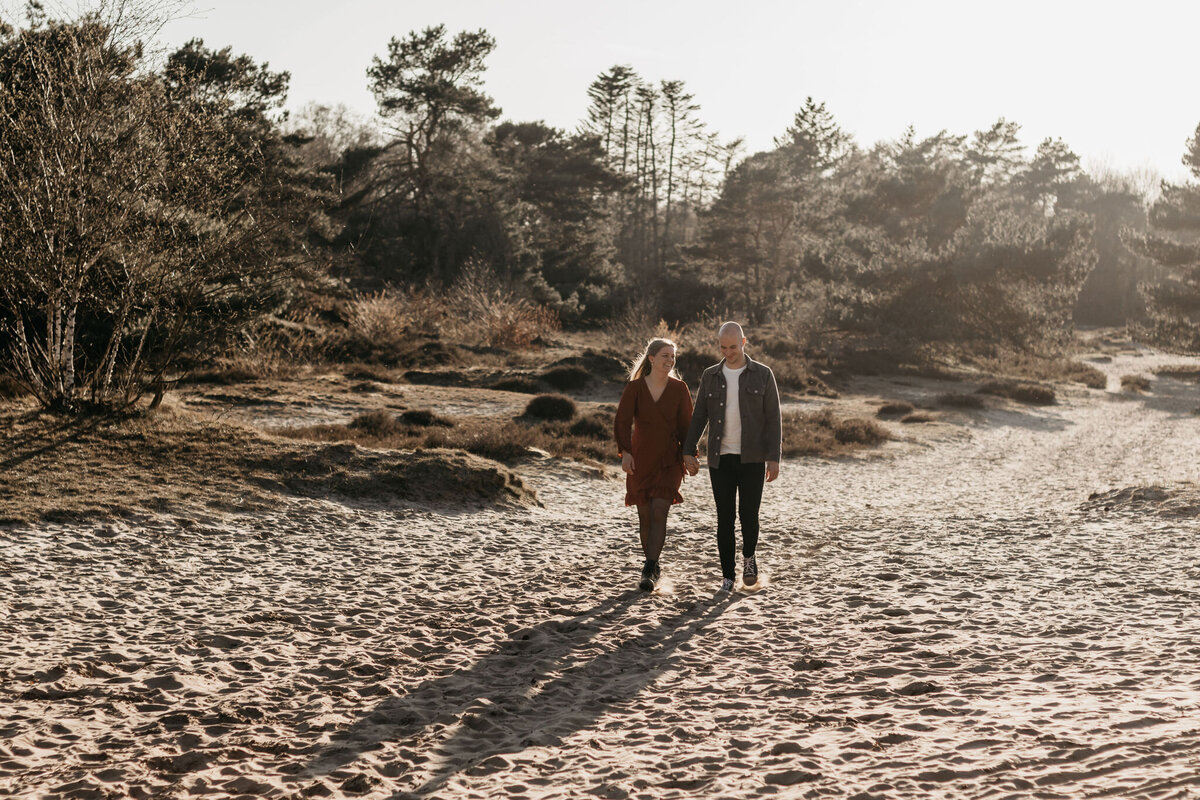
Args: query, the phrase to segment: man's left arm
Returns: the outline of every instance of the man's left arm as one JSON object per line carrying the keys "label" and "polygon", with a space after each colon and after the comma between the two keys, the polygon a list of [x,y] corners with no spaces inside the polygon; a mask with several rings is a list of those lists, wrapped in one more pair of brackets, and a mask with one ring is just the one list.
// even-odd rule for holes
{"label": "man's left arm", "polygon": [[767,385],[764,395],[764,430],[767,452],[766,479],[769,482],[778,478],[782,447],[782,431],[781,408],[778,386],[773,372],[768,368],[767,372],[768,378]]}

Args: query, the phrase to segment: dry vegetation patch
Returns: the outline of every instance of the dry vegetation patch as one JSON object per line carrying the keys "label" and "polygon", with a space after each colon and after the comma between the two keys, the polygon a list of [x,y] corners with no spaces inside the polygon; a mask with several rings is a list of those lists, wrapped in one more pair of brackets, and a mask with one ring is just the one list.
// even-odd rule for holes
{"label": "dry vegetation patch", "polygon": [[1085,513],[1094,514],[1120,512],[1140,515],[1154,515],[1164,517],[1194,519],[1200,512],[1200,491],[1195,485],[1185,484],[1176,486],[1149,485],[1128,487],[1101,492],[1094,492],[1080,507]]}
{"label": "dry vegetation patch", "polygon": [[880,407],[876,412],[876,416],[881,418],[888,417],[894,417],[909,414],[914,411],[914,407],[911,403],[905,402],[889,402]]}
{"label": "dry vegetation patch", "polygon": [[1121,376],[1120,381],[1122,390],[1131,392],[1142,393],[1148,393],[1151,388],[1151,381],[1147,376],[1131,374]]}
{"label": "dry vegetation patch", "polygon": [[370,452],[350,444],[333,445],[282,439],[168,407],[157,412],[123,416],[61,417],[24,410],[0,413],[0,493],[5,499],[0,521],[14,523],[59,520],[134,518],[155,514],[257,513],[277,506],[281,495],[407,503],[527,506],[537,503],[536,496],[518,477],[499,464],[462,452],[441,451],[413,454]]}
{"label": "dry vegetation patch", "polygon": [[1194,365],[1180,364],[1175,364],[1158,368],[1154,370],[1155,375],[1173,378],[1179,380],[1195,382],[1200,382],[1200,368]]}
{"label": "dry vegetation patch", "polygon": [[864,418],[838,418],[829,408],[814,412],[786,412],[783,417],[783,456],[834,456],[865,447],[876,446],[892,438],[884,428],[872,420]]}
{"label": "dry vegetation patch", "polygon": [[611,461],[616,447],[612,444],[613,411],[601,408],[586,414],[566,419],[503,418],[475,416],[446,419],[425,410],[406,411],[397,416],[382,410],[358,416],[348,424],[322,424],[283,429],[279,434],[291,438],[323,442],[351,442],[374,449],[399,451],[458,450],[503,462],[519,461],[538,451],[561,457],[602,464]]}
{"label": "dry vegetation patch", "polygon": [[1033,405],[1052,405],[1056,403],[1056,394],[1052,388],[1036,384],[1016,381],[991,381],[982,385],[977,391],[982,394],[988,394],[1008,398],[1023,403]]}

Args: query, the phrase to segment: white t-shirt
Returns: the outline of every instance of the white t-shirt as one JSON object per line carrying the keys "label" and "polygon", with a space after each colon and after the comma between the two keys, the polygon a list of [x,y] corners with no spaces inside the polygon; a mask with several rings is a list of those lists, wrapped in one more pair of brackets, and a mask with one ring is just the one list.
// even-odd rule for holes
{"label": "white t-shirt", "polygon": [[747,368],[744,363],[740,368],[732,369],[726,365],[722,367],[723,374],[727,384],[725,404],[725,412],[720,450],[720,454],[741,454],[741,436],[742,432],[739,397],[740,375]]}

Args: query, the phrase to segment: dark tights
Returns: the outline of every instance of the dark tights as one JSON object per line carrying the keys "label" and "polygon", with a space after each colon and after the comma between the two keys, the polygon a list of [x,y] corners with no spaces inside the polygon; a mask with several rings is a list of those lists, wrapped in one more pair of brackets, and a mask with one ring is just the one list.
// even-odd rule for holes
{"label": "dark tights", "polygon": [[645,559],[654,562],[658,561],[665,542],[666,534],[666,523],[671,501],[664,498],[651,498],[649,502],[636,505],[639,518],[639,532]]}

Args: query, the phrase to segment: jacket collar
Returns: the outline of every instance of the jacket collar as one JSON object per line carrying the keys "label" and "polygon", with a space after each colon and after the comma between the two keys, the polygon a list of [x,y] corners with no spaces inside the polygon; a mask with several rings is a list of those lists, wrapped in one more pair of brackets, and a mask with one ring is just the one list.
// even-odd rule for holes
{"label": "jacket collar", "polygon": [[[752,371],[762,366],[761,364],[755,361],[748,355],[744,355],[746,371]],[[723,358],[716,366],[718,368],[724,368],[726,365],[726,359]]]}

